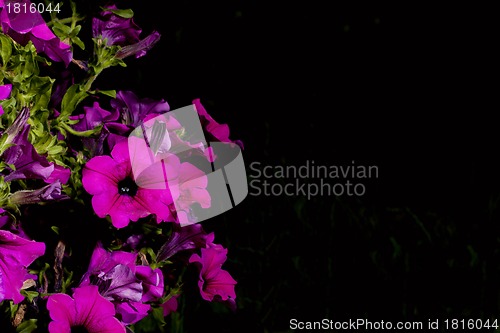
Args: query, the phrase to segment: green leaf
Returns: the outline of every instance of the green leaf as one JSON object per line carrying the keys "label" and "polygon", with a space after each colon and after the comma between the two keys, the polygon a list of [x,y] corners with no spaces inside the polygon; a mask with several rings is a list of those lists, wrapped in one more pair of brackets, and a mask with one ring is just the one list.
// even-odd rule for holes
{"label": "green leaf", "polygon": [[6,36],[5,35],[0,33],[0,57],[1,55],[3,65],[6,66],[6,65],[10,59],[12,52],[12,43],[10,39]]}
{"label": "green leaf", "polygon": [[76,36],[71,38],[72,43],[78,46],[79,47],[81,48],[79,49],[85,50],[85,46],[84,44],[79,37]]}
{"label": "green leaf", "polygon": [[33,302],[33,299],[39,296],[39,293],[35,291],[21,290],[21,294],[28,298],[28,299],[30,303]]}
{"label": "green leaf", "polygon": [[71,34],[72,29],[71,28],[71,27],[65,25],[58,21],[54,21],[54,25],[53,29],[54,31],[58,36],[59,37],[63,36],[65,37]]}
{"label": "green leaf", "polygon": [[116,90],[97,90],[92,93],[99,93],[112,98],[116,98]]}
{"label": "green leaf", "polygon": [[119,16],[123,18],[132,18],[134,15],[134,13],[132,9],[117,9],[103,8],[103,10],[108,11],[110,11]]}
{"label": "green leaf", "polygon": [[62,101],[61,110],[61,116],[60,114],[61,119],[66,119],[64,118],[69,117],[76,108],[80,102],[81,102],[88,96],[88,92],[82,91],[80,85],[75,84],[69,88],[65,94]]}
{"label": "green leaf", "polygon": [[21,323],[16,329],[16,333],[30,333],[37,329],[37,324],[36,326],[37,319],[30,319]]}

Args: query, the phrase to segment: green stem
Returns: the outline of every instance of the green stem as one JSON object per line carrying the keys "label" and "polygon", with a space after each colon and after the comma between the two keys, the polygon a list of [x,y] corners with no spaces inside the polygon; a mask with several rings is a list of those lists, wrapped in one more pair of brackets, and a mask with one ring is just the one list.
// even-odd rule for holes
{"label": "green stem", "polygon": [[49,22],[47,24],[48,27],[52,27],[53,26],[55,21],[62,23],[62,24],[71,23],[75,20],[74,19],[73,17],[67,17],[69,18],[60,19],[56,19]]}
{"label": "green stem", "polygon": [[102,125],[100,125],[95,128],[94,129],[80,132],[81,131],[76,131],[72,128],[66,123],[65,122],[61,122],[60,125],[62,128],[71,134],[76,136],[87,137],[91,135],[101,131],[102,127]]}

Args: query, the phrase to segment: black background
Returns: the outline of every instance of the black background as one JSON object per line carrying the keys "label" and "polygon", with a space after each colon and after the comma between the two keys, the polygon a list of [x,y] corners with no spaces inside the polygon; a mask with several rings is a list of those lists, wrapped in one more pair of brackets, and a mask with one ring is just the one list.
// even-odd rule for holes
{"label": "black background", "polygon": [[236,279],[239,311],[235,314],[197,300],[197,290],[187,290],[183,318],[186,332],[213,329],[223,332],[287,332],[290,319],[307,320],[365,318],[373,321],[481,318],[499,318],[498,200],[499,196],[498,127],[498,54],[496,44],[498,27],[491,8],[456,4],[356,2],[272,2],[265,1],[213,1],[149,2],[127,1],[118,6],[134,8],[136,23],[143,28],[143,37],[156,29],[163,35],[159,43],[143,58],[127,60],[128,68],[113,68],[98,79],[116,89],[132,89],[142,97],[165,98],[173,109],[185,106],[198,97],[217,121],[230,124],[232,138],[245,142],[244,158],[247,165],[256,160],[269,165],[302,165],[307,159],[323,165],[358,164],[379,166],[379,178],[368,185],[366,195],[360,198],[248,197],[241,205],[220,217],[204,222],[205,228],[216,231],[216,240],[229,249],[226,267]]}

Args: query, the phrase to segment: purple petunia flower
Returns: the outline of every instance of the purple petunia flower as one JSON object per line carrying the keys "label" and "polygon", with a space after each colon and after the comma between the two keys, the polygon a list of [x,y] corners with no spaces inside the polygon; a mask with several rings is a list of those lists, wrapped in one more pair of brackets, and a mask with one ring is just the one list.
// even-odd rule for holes
{"label": "purple petunia flower", "polygon": [[62,42],[49,28],[38,11],[33,13],[29,10],[21,10],[17,13],[13,10],[6,10],[6,3],[12,4],[17,3],[21,4],[21,8],[30,8],[31,2],[27,0],[12,1],[8,0],[0,0],[0,18],[3,32],[8,35],[17,42],[22,45],[26,45],[30,40],[39,53],[45,53],[51,59],[55,61],[63,61],[67,67],[72,59],[72,51],[70,45]]}
{"label": "purple petunia flower", "polygon": [[28,273],[27,268],[33,261],[44,254],[45,250],[45,244],[40,242],[31,241],[4,230],[0,230],[0,302],[6,299],[13,300],[17,304],[25,298],[20,293],[24,281],[31,277]]}
{"label": "purple petunia flower", "polygon": [[92,18],[92,29],[93,37],[106,39],[107,45],[116,45],[123,46],[137,43],[140,39],[139,37],[142,30],[136,25],[132,18],[125,18],[112,12],[117,9],[116,5],[112,5],[98,15],[100,16]]}
{"label": "purple petunia flower", "polygon": [[157,256],[157,261],[160,262],[170,258],[180,251],[191,250],[198,248],[204,248],[208,244],[213,242],[214,237],[213,233],[208,234],[205,232],[200,224],[194,224],[182,227],[178,224],[174,224],[172,233],[166,243],[159,249]]}
{"label": "purple petunia flower", "polygon": [[235,289],[236,282],[229,273],[221,268],[227,257],[227,249],[224,249],[220,244],[209,244],[209,247],[201,249],[201,256],[195,253],[190,257],[189,262],[192,263],[198,263],[201,267],[198,284],[202,298],[208,301],[212,301],[216,300],[221,301],[227,301],[236,298]]}
{"label": "purple petunia flower", "polygon": [[5,132],[8,136],[6,143],[12,143],[15,145],[5,150],[1,158],[8,164],[16,166],[11,172],[4,177],[5,181],[11,181],[19,179],[48,179],[54,170],[54,165],[48,162],[46,158],[38,154],[33,146],[28,140],[30,125],[26,123],[30,114],[29,109],[23,108],[13,123]]}
{"label": "purple petunia flower", "polygon": [[60,181],[56,181],[39,189],[35,190],[21,190],[14,193],[9,197],[9,201],[14,204],[18,205],[29,204],[33,204],[42,202],[67,200],[69,197],[62,193],[62,187]]}
{"label": "purple petunia flower", "polygon": [[122,123],[128,126],[132,129],[138,126],[149,116],[162,114],[170,110],[169,104],[163,100],[155,100],[147,98],[140,98],[131,91],[118,91],[115,99],[111,100],[111,105],[114,109],[119,111],[120,115],[123,120]]}
{"label": "purple petunia flower", "polygon": [[128,135],[148,117],[154,115],[163,114],[170,110],[168,103],[163,100],[155,100],[147,98],[140,98],[130,91],[118,91],[116,98],[111,100],[112,111],[104,110],[97,101],[90,107],[84,107],[84,114],[77,116],[72,119],[81,119],[74,127],[76,130],[81,131],[91,130],[98,126],[102,125],[103,129],[99,138],[85,138],[84,143],[87,148],[94,153],[94,156],[102,155],[104,142],[106,142],[111,150],[119,142],[125,140]]}
{"label": "purple petunia flower", "polygon": [[145,38],[134,44],[125,46],[118,50],[115,56],[116,58],[121,59],[134,55],[138,58],[145,55],[159,40],[161,36],[156,30],[149,35]]}
{"label": "purple petunia flower", "polygon": [[[130,222],[155,214],[158,222],[165,221],[174,221],[169,206],[178,197],[178,193],[172,192],[164,183],[164,172],[170,175],[175,175],[179,167],[179,159],[173,155],[166,159],[167,163],[157,163],[151,166],[135,179],[132,173],[131,161],[127,140],[115,145],[110,156],[98,156],[91,159],[84,167],[82,181],[85,190],[93,196],[92,205],[97,215],[102,218],[109,215],[113,225],[117,228],[123,228]],[[150,189],[147,185],[156,182],[163,182],[163,188]]]}
{"label": "purple petunia flower", "polygon": [[136,25],[132,18],[125,18],[113,12],[118,9],[115,5],[111,5],[107,9],[100,13],[99,17],[93,18],[92,25],[93,38],[101,38],[106,40],[106,45],[115,45],[122,46],[122,49],[118,51],[116,57],[122,59],[128,56],[134,55],[137,58],[144,56],[147,52],[160,38],[160,34],[155,31],[142,40],[140,40],[141,29]]}
{"label": "purple petunia flower", "polygon": [[115,317],[115,309],[112,303],[100,295],[96,286],[85,286],[74,289],[73,298],[66,294],[56,294],[49,296],[47,303],[47,308],[53,321],[49,325],[48,329],[50,333],[88,332],[89,333],[126,333],[124,325]]}
{"label": "purple petunia flower", "polygon": [[98,138],[83,138],[84,145],[92,154],[92,156],[98,156],[103,154],[104,148],[104,142],[107,141],[109,148],[112,149],[116,143],[126,139],[125,136],[130,130],[129,126],[119,123],[119,114],[118,110],[108,111],[101,107],[98,102],[94,102],[93,106],[89,107],[84,107],[84,112],[85,113],[72,118],[81,120],[73,127],[78,131],[84,131],[91,130],[102,124],[103,128]]}
{"label": "purple petunia flower", "polygon": [[100,294],[115,305],[116,311],[123,323],[130,324],[137,322],[146,316],[151,307],[145,302],[156,301],[163,297],[164,288],[163,275],[160,269],[153,270],[148,266],[141,265],[136,266],[135,262],[137,257],[137,254],[120,251],[107,252],[100,243],[93,252],[87,273],[83,276],[80,286],[93,285],[98,286]]}
{"label": "purple petunia flower", "polygon": [[[10,94],[12,89],[12,85],[10,84],[6,84],[1,86],[0,87],[0,100],[4,100],[10,97]],[[4,111],[1,105],[0,106],[0,116],[4,114]]]}

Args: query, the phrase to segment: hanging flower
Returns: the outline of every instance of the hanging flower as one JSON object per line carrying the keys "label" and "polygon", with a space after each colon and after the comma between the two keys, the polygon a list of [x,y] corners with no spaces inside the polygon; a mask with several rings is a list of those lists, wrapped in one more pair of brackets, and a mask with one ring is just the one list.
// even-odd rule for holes
{"label": "hanging flower", "polygon": [[142,31],[135,23],[131,17],[120,15],[120,11],[115,5],[111,5],[101,12],[98,17],[93,18],[92,25],[92,30],[94,38],[100,38],[106,41],[107,46],[115,45],[122,46],[122,47],[115,56],[121,59],[133,55],[137,58],[144,56],[148,50],[152,48],[160,38],[160,34],[155,31],[142,40],[139,37]]}
{"label": "hanging flower", "polygon": [[213,119],[208,113],[203,105],[201,104],[200,99],[193,100],[193,104],[199,116],[205,133],[209,142],[211,141],[226,142],[232,142],[238,144],[243,149],[243,143],[239,140],[232,141],[229,137],[229,126],[226,124],[220,124]]}
{"label": "hanging flower", "polygon": [[175,224],[169,238],[157,253],[157,261],[161,262],[172,257],[177,253],[183,251],[206,247],[206,244],[212,243],[214,238],[214,233],[207,234],[200,224],[193,224],[182,227],[178,224]]}
{"label": "hanging flower", "polygon": [[224,249],[220,244],[212,244],[205,248],[201,248],[201,256],[195,253],[191,257],[189,261],[191,263],[197,263],[201,266],[198,284],[202,298],[208,301],[212,301],[216,300],[225,301],[236,298],[235,289],[236,282],[229,273],[221,268],[227,257],[227,249]]}
{"label": "hanging flower", "polygon": [[0,230],[0,302],[5,299],[12,300],[17,304],[25,298],[20,293],[24,281],[31,277],[28,273],[27,268],[33,261],[44,254],[45,250],[45,244],[40,242],[31,241],[13,234],[10,231]]}

